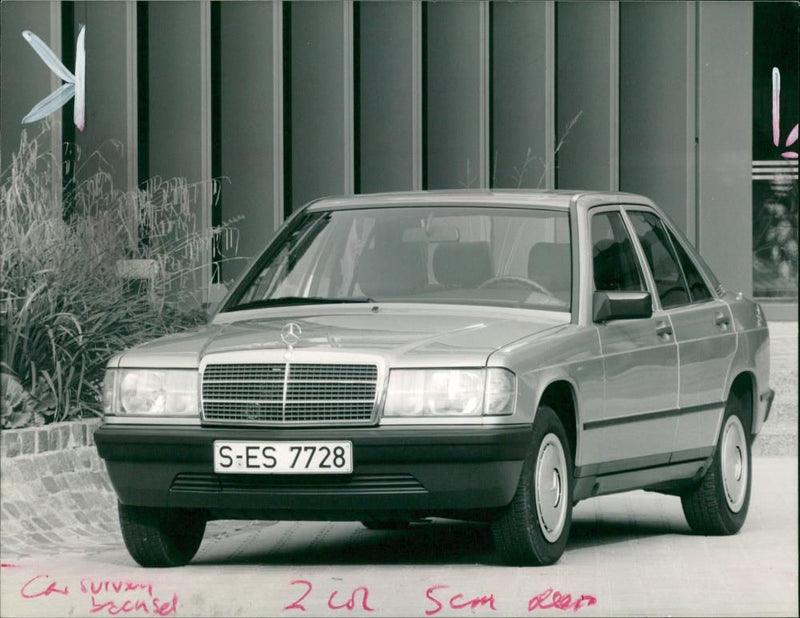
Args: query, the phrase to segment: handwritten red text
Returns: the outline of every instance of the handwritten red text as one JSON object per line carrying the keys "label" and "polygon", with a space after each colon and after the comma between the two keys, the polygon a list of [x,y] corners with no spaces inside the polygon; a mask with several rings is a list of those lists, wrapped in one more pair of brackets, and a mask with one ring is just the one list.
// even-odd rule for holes
{"label": "handwritten red text", "polygon": [[[365,611],[374,611],[374,608],[369,606],[369,591],[367,587],[363,586],[358,586],[348,595],[338,590],[331,592],[328,598],[327,603],[328,608],[332,610],[343,610],[352,611],[358,608]],[[295,601],[288,605],[284,606],[283,610],[297,610],[305,612],[306,608],[303,602],[311,593],[314,587],[310,581],[306,580],[294,580],[289,583],[295,586],[299,586],[303,588],[302,594]]]}
{"label": "handwritten red text", "polygon": [[67,586],[59,587],[55,581],[49,581],[49,575],[37,575],[26,582],[20,589],[20,593],[23,598],[29,599],[49,596],[53,594],[66,595],[70,594]]}
{"label": "handwritten red text", "polygon": [[[489,607],[492,611],[496,611],[495,599],[494,594],[477,596],[472,598],[465,598],[463,594],[460,593],[450,596],[446,603],[449,608],[456,610],[467,609],[474,609],[480,607]],[[436,585],[427,589],[425,595],[428,600],[435,604],[434,608],[425,611],[426,616],[431,616],[440,612],[446,605],[433,594],[438,591],[450,588],[450,586],[444,585]],[[446,598],[447,593],[443,594]]]}
{"label": "handwritten red text", "polygon": [[564,611],[573,610],[575,613],[584,607],[592,606],[598,602],[595,596],[583,594],[574,599],[570,594],[564,594],[559,591],[549,588],[530,599],[528,605],[528,611],[532,612],[538,609],[544,610],[551,609],[556,609]]}

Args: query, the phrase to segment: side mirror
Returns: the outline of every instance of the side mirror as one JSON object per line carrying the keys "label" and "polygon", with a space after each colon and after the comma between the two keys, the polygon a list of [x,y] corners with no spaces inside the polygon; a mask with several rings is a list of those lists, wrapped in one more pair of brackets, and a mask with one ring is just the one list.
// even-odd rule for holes
{"label": "side mirror", "polygon": [[620,319],[637,319],[648,318],[652,316],[652,300],[649,292],[629,292],[607,291],[593,293],[593,322],[605,322]]}

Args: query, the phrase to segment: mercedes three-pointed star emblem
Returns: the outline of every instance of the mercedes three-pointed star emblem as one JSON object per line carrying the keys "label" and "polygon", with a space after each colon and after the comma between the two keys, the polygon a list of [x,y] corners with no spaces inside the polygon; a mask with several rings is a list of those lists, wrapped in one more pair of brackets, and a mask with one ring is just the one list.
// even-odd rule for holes
{"label": "mercedes three-pointed star emblem", "polygon": [[302,332],[302,330],[299,324],[295,322],[289,322],[282,328],[281,335],[282,341],[291,349],[300,339]]}

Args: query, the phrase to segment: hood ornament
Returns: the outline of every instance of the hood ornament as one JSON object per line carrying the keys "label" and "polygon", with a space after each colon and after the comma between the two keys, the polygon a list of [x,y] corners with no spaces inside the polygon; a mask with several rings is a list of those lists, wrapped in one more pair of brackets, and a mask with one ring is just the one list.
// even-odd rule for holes
{"label": "hood ornament", "polygon": [[298,343],[302,334],[302,330],[299,324],[295,322],[289,322],[282,328],[281,335],[281,339],[287,346],[290,349]]}

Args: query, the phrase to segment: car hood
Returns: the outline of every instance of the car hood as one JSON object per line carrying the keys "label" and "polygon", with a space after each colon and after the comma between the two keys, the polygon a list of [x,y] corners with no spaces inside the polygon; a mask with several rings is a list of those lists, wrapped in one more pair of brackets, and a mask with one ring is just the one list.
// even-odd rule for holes
{"label": "car hood", "polygon": [[159,367],[197,367],[203,358],[210,355],[246,352],[251,359],[253,352],[289,349],[280,335],[290,321],[300,328],[299,338],[292,347],[296,351],[354,353],[380,356],[391,366],[482,366],[493,352],[521,338],[564,325],[570,319],[566,313],[482,307],[390,306],[343,306],[321,306],[252,310],[221,314],[211,324],[196,331],[165,337],[133,348],[119,358],[120,366]]}

